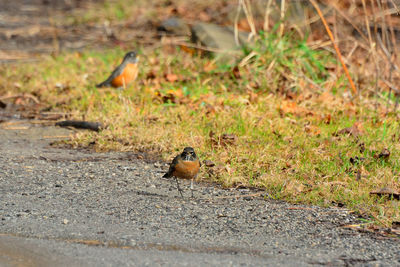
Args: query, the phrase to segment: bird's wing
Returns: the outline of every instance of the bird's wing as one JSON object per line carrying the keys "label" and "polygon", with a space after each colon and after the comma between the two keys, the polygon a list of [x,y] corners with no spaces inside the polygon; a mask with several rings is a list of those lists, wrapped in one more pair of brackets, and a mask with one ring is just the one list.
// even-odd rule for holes
{"label": "bird's wing", "polygon": [[168,172],[162,177],[164,177],[168,178],[172,176],[172,174],[175,170],[175,166],[178,164],[180,157],[179,155],[175,157],[170,165]]}
{"label": "bird's wing", "polygon": [[101,83],[95,86],[98,87],[103,87],[110,86],[111,82],[118,76],[122,74],[124,68],[123,63],[116,68],[106,80]]}

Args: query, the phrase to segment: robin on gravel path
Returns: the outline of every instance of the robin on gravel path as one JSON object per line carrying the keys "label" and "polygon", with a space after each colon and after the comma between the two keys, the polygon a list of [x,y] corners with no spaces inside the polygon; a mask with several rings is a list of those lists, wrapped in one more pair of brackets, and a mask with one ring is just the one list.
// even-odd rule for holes
{"label": "robin on gravel path", "polygon": [[138,62],[139,60],[137,56],[136,52],[131,51],[126,54],[122,62],[112,73],[105,81],[95,86],[99,88],[103,87],[126,88],[127,85],[135,80],[138,74]]}
{"label": "robin on gravel path", "polygon": [[193,148],[191,147],[185,147],[182,153],[174,158],[171,164],[167,173],[163,176],[165,179],[174,176],[176,181],[178,190],[182,198],[183,198],[182,190],[180,189],[178,179],[176,178],[191,179],[191,184],[190,188],[192,193],[193,198],[193,180],[197,177],[201,164]]}

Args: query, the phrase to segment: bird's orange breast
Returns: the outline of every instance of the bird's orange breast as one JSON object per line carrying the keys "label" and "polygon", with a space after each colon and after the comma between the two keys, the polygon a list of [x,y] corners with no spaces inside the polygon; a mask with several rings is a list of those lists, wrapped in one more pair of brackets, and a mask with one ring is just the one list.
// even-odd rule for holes
{"label": "bird's orange breast", "polygon": [[126,87],[127,85],[135,80],[138,74],[138,68],[137,64],[129,63],[125,66],[125,67],[122,73],[118,76],[114,78],[111,82],[112,86],[115,87]]}
{"label": "bird's orange breast", "polygon": [[178,163],[175,167],[175,169],[173,173],[174,176],[181,178],[187,179],[191,179],[195,177],[199,171],[200,167],[200,164],[198,160],[196,161],[184,161],[182,160],[178,162]]}

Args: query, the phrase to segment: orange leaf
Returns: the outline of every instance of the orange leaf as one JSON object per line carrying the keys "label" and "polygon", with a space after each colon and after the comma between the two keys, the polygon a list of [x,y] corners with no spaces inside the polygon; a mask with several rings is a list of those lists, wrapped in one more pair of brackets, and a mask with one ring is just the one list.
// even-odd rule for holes
{"label": "orange leaf", "polygon": [[326,124],[330,124],[332,119],[331,114],[326,114],[323,118],[324,123]]}
{"label": "orange leaf", "polygon": [[325,92],[321,94],[318,98],[319,101],[325,103],[330,103],[334,101],[335,99],[335,98],[329,91],[325,91]]}
{"label": "orange leaf", "polygon": [[172,73],[169,73],[165,75],[165,77],[168,81],[173,83],[174,82],[178,80],[178,76],[177,75]]}
{"label": "orange leaf", "polygon": [[305,127],[305,131],[309,134],[313,136],[317,136],[320,135],[321,131],[319,127],[312,125],[306,125]]}
{"label": "orange leaf", "polygon": [[289,114],[287,113],[292,114],[298,116],[315,116],[316,114],[310,110],[304,107],[298,106],[296,102],[288,100],[284,100],[279,106],[278,104],[278,109],[281,114],[282,115]]}
{"label": "orange leaf", "polygon": [[184,45],[180,45],[180,47],[182,50],[183,51],[193,56],[196,52],[196,49],[194,48],[189,47]]}
{"label": "orange leaf", "polygon": [[204,66],[203,69],[205,72],[209,72],[217,68],[216,67],[216,66],[213,61],[211,61],[207,62]]}
{"label": "orange leaf", "polygon": [[172,95],[176,97],[181,98],[184,96],[182,90],[180,89],[176,90],[169,90],[166,92],[168,95]]}

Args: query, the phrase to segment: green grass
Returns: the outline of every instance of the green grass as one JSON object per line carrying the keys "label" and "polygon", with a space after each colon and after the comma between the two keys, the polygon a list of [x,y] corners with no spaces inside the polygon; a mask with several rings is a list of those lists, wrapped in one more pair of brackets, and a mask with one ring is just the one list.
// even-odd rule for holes
{"label": "green grass", "polygon": [[[152,155],[160,155],[168,161],[186,146],[193,146],[202,160],[213,160],[217,166],[211,169],[203,167],[199,177],[203,180],[216,181],[228,187],[243,186],[253,186],[265,189],[271,197],[298,203],[310,203],[325,206],[342,204],[384,225],[400,220],[399,201],[369,194],[372,190],[388,186],[399,190],[400,158],[399,145],[400,135],[398,118],[394,115],[381,116],[386,104],[381,103],[376,113],[373,107],[375,100],[366,98],[353,104],[342,96],[347,87],[346,80],[341,77],[335,80],[324,66],[335,63],[334,57],[326,52],[311,50],[304,41],[291,37],[260,33],[260,37],[255,46],[246,48],[240,60],[252,51],[256,54],[248,63],[239,68],[240,75],[237,79],[232,71],[235,65],[214,62],[212,58],[186,54],[178,48],[172,53],[161,48],[156,50],[141,49],[141,72],[136,82],[124,91],[95,88],[95,84],[103,80],[121,60],[125,51],[118,49],[65,54],[54,58],[48,57],[39,63],[17,64],[10,66],[0,66],[0,93],[28,92],[37,96],[45,107],[70,113],[73,118],[104,122],[109,127],[99,133],[81,131],[69,142],[76,146],[87,146],[91,143],[96,150],[145,151]],[[361,131],[360,136],[338,135],[338,131],[359,122]],[[238,138],[231,144],[218,138],[224,134],[233,134]],[[386,159],[377,157],[383,148],[388,148],[392,154]],[[172,82],[165,78],[168,73],[177,75],[178,79]],[[114,13],[113,18],[125,19],[126,13]],[[21,85],[17,88],[13,85],[16,80]],[[356,157],[365,159],[357,162]]]}

